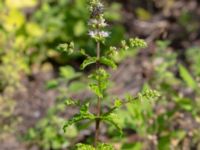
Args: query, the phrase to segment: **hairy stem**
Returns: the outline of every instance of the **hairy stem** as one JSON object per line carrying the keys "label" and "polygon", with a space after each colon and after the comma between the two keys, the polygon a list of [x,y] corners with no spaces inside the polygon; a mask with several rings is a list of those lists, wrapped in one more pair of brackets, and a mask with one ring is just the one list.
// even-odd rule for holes
{"label": "hairy stem", "polygon": [[[96,146],[98,142],[99,138],[100,123],[100,120],[98,119],[96,119],[96,123],[95,134],[95,138],[94,145]],[[99,117],[101,113],[101,99],[102,98],[98,97],[96,109],[97,110],[96,114],[98,118]],[[97,54],[97,59],[101,58],[100,57],[100,42],[97,42],[97,50],[96,48]],[[98,70],[100,66],[99,62],[97,62],[96,65],[96,69]],[[100,88],[100,84],[98,80],[98,85]]]}

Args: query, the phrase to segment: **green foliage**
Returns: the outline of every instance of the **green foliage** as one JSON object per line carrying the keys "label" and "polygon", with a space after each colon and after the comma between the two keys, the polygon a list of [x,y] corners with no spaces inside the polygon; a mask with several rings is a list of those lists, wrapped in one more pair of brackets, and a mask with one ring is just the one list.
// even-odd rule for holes
{"label": "green foliage", "polygon": [[[155,72],[153,76],[149,82],[149,86],[153,87],[158,90],[161,94],[160,101],[158,101],[154,107],[159,110],[163,110],[163,112],[154,114],[154,113],[151,109],[149,113],[152,115],[146,115],[146,120],[150,120],[152,124],[147,123],[145,129],[149,130],[143,130],[144,135],[157,135],[158,139],[156,139],[157,144],[155,144],[158,149],[169,149],[172,147],[175,149],[181,149],[183,140],[187,139],[188,131],[185,130],[185,127],[180,124],[180,126],[176,128],[172,127],[177,124],[177,114],[187,114],[195,120],[197,113],[199,112],[197,107],[199,107],[198,98],[199,100],[199,94],[196,89],[197,89],[197,82],[195,79],[195,72],[189,72],[190,68],[187,68],[179,63],[177,63],[177,54],[169,48],[170,41],[158,41],[158,50],[155,54],[153,58],[155,62],[154,61]],[[192,97],[183,92],[183,90],[189,89],[193,92]],[[186,122],[187,118],[181,118],[181,122]],[[168,109],[169,103],[175,107]],[[191,129],[190,127],[189,132],[195,132],[196,129]],[[174,72],[175,70],[179,71],[179,77]],[[133,109],[133,105],[129,111]],[[192,58],[188,57],[189,61]],[[139,132],[139,131],[136,127],[136,131]],[[178,87],[177,91],[175,87]]]}
{"label": "green foliage", "polygon": [[[72,141],[74,137],[78,135],[78,130],[76,126],[72,125],[66,129],[66,133],[64,133],[63,129],[60,124],[65,124],[65,120],[63,116],[60,114],[63,114],[68,106],[80,106],[81,108],[81,112],[82,114],[86,113],[86,111],[88,106],[87,104],[81,105],[80,101],[68,98],[66,98],[66,93],[70,92],[71,85],[75,86],[76,92],[77,92],[83,87],[78,86],[73,83],[77,83],[84,84],[80,82],[82,81],[76,81],[76,79],[80,77],[82,75],[80,72],[76,72],[71,66],[62,66],[64,67],[60,67],[59,74],[59,78],[48,81],[46,87],[49,89],[57,89],[59,93],[59,95],[54,105],[55,106],[50,107],[47,112],[45,116],[39,120],[37,124],[32,128],[30,128],[28,132],[25,136],[25,139],[28,141],[29,145],[36,145],[43,149],[49,150],[50,149],[59,149],[66,148],[70,146],[70,142]],[[71,80],[75,80],[72,83]]]}
{"label": "green foliage", "polygon": [[95,148],[94,147],[90,145],[82,144],[81,143],[76,145],[77,148],[75,149],[80,150],[95,150]]}
{"label": "green foliage", "polygon": [[113,149],[112,145],[107,144],[103,143],[99,143],[95,149],[93,146],[79,143],[79,144],[76,145],[76,150],[114,150],[114,147]]}
{"label": "green foliage", "polygon": [[65,148],[69,146],[69,140],[74,137],[77,136],[78,132],[75,126],[72,126],[68,128],[68,133],[64,133],[61,127],[60,128],[60,124],[64,124],[64,118],[59,115],[59,113],[63,112],[65,107],[64,108],[64,104],[60,103],[56,103],[55,106],[49,109],[47,114],[45,118],[41,119],[38,123],[34,128],[30,128],[28,132],[25,137],[29,142],[31,144],[37,144],[40,148],[45,150],[54,149],[60,149]]}

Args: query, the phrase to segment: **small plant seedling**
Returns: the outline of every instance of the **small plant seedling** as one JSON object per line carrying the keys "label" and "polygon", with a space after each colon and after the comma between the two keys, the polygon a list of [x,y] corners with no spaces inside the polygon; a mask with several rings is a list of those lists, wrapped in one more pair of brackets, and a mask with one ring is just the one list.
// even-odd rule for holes
{"label": "small plant seedling", "polygon": [[[96,99],[82,103],[72,99],[67,100],[66,104],[71,105],[79,106],[80,112],[76,114],[70,119],[66,122],[63,128],[65,131],[67,127],[73,124],[84,120],[88,120],[95,123],[95,134],[94,141],[93,145],[77,144],[76,147],[79,150],[110,150],[114,149],[112,145],[101,143],[99,137],[101,128],[99,127],[103,123],[107,123],[112,125],[116,127],[117,131],[122,135],[122,130],[120,126],[117,121],[119,119],[115,111],[125,104],[133,102],[136,100],[149,99],[153,99],[159,96],[158,92],[151,90],[147,90],[139,94],[135,97],[131,96],[127,96],[123,99],[117,98],[112,100],[114,105],[106,107],[110,108],[105,112],[102,108],[102,103],[108,96],[107,90],[109,85],[109,81],[110,75],[105,69],[105,67],[110,67],[117,70],[117,65],[113,58],[121,51],[126,51],[132,49],[145,48],[147,45],[145,41],[141,39],[137,38],[132,38],[128,40],[123,40],[118,48],[113,46],[108,49],[109,50],[103,51],[101,49],[101,45],[105,44],[106,38],[110,36],[109,32],[104,29],[108,25],[105,21],[103,11],[104,13],[104,6],[100,0],[90,0],[89,2],[90,18],[88,22],[89,28],[89,35],[96,43],[96,56],[92,56],[88,55],[84,49],[79,51],[77,52],[81,54],[85,56],[85,60],[83,62],[80,67],[83,70],[90,65],[95,64],[96,68],[89,76],[90,81],[89,87],[91,91],[95,95]],[[63,44],[59,45],[58,49],[68,54],[77,53],[74,49],[74,43],[72,42],[68,44]],[[90,112],[90,104],[95,101],[95,107],[96,113]]]}

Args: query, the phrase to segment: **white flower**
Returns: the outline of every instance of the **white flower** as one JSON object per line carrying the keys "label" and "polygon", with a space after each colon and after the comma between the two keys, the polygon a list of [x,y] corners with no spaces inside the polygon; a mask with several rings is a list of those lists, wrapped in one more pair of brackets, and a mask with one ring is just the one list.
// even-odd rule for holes
{"label": "white flower", "polygon": [[109,32],[104,31],[100,31],[99,34],[100,37],[104,37],[105,38],[109,36]]}
{"label": "white flower", "polygon": [[95,38],[98,34],[98,32],[96,31],[89,31],[89,35],[93,38]]}
{"label": "white flower", "polygon": [[109,33],[105,31],[100,31],[96,30],[92,31],[93,30],[89,31],[89,35],[93,38],[97,38],[100,39],[105,38],[109,36]]}

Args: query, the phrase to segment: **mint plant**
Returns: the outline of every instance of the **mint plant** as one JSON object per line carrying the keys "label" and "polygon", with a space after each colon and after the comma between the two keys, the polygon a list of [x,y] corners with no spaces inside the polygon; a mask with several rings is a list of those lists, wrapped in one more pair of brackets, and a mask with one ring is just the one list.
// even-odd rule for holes
{"label": "mint plant", "polygon": [[[115,112],[124,105],[135,101],[140,100],[153,99],[159,96],[158,92],[151,90],[147,90],[139,94],[135,97],[128,95],[124,99],[116,98],[111,99],[107,91],[109,86],[109,82],[110,74],[106,71],[106,67],[114,69],[117,69],[117,65],[113,58],[121,51],[125,51],[133,49],[144,48],[148,45],[146,43],[144,40],[137,38],[132,38],[128,40],[123,40],[119,47],[111,46],[108,50],[104,51],[101,50],[101,46],[105,43],[106,39],[110,36],[110,33],[106,30],[107,24],[104,18],[104,6],[100,0],[90,0],[89,2],[90,18],[88,22],[89,28],[89,35],[96,43],[96,56],[92,56],[86,53],[86,51],[82,49],[78,51],[76,50],[73,42],[68,44],[66,43],[59,45],[58,49],[69,54],[75,53],[79,53],[86,57],[80,67],[83,71],[87,67],[91,65],[95,64],[96,68],[94,70],[89,76],[90,83],[89,84],[89,88],[96,98],[90,101],[84,102],[78,101],[70,98],[65,102],[69,106],[76,106],[80,107],[80,112],[76,114],[70,119],[66,122],[63,128],[64,130],[71,125],[78,122],[86,120],[90,122],[95,122],[95,134],[93,146],[81,144],[77,144],[77,149],[85,149],[90,150],[96,149],[101,150],[105,149],[107,150],[114,149],[111,145],[100,143],[99,137],[102,123],[107,123],[112,125],[116,127],[117,131],[119,131],[120,135],[122,134],[122,130],[118,122],[118,117]],[[113,102],[113,105],[107,106],[108,110],[104,111],[102,102],[108,98],[109,96],[109,100]],[[90,112],[91,103],[94,103],[95,100],[95,107],[96,112],[94,113]]]}

